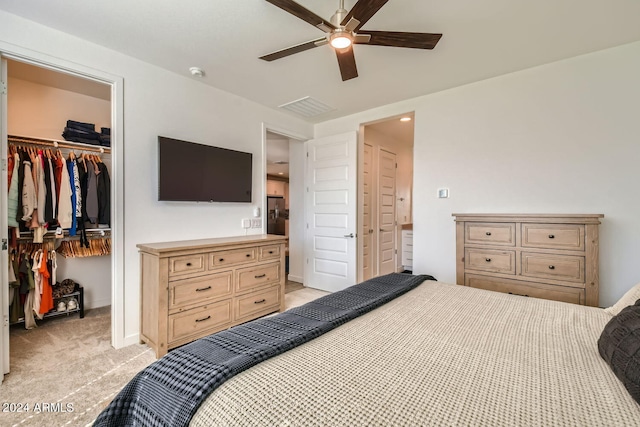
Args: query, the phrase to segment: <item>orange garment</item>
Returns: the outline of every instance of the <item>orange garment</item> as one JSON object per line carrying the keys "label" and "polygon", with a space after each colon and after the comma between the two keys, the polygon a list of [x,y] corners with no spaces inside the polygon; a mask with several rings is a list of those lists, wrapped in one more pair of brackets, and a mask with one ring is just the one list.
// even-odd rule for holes
{"label": "orange garment", "polygon": [[47,257],[48,251],[43,251],[41,265],[39,271],[41,275],[42,279],[42,290],[40,306],[39,313],[44,314],[48,312],[54,308],[52,289],[49,280],[50,274],[48,270],[47,263]]}

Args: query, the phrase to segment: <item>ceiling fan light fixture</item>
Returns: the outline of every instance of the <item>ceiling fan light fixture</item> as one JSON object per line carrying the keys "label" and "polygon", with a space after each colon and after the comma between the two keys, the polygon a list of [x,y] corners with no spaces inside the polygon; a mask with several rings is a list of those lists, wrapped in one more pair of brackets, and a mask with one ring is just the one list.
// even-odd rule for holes
{"label": "ceiling fan light fixture", "polygon": [[334,48],[339,49],[343,49],[347,48],[351,45],[353,41],[351,36],[349,33],[341,32],[334,32],[330,37],[330,43]]}

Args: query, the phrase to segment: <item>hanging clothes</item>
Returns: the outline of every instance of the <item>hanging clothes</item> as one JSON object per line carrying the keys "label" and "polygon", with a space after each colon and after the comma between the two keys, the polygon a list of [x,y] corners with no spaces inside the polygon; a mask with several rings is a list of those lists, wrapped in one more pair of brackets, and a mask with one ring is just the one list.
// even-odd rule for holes
{"label": "hanging clothes", "polygon": [[52,295],[52,290],[50,280],[51,275],[49,270],[48,257],[48,251],[43,251],[42,254],[39,271],[41,278],[41,297],[38,316],[41,320],[44,315],[54,308],[54,303]]}
{"label": "hanging clothes", "polygon": [[[25,295],[23,305],[24,309],[25,329],[31,329],[37,326],[34,316],[33,308],[33,304],[35,292],[35,284],[31,264],[28,256],[23,256],[20,266],[19,272],[21,276],[21,283],[20,288],[21,300],[22,302]],[[26,293],[22,291],[26,289]]]}
{"label": "hanging clothes", "polygon": [[12,173],[9,186],[8,199],[8,227],[20,227],[17,218],[18,209],[19,201],[18,203],[19,195],[19,173],[20,157],[17,152],[11,155],[14,160],[13,162]]}
{"label": "hanging clothes", "polygon": [[9,314],[11,324],[17,322],[20,318],[24,317],[23,303],[21,303],[20,288],[21,283],[19,271],[20,265],[20,257],[16,253],[12,251],[11,258],[11,266],[15,276],[15,280],[12,284],[10,281],[11,288],[14,289],[13,298],[10,299],[10,312]]}
{"label": "hanging clothes", "polygon": [[71,203],[71,225],[69,228],[69,236],[75,236],[76,234],[77,221],[76,219],[77,215],[76,214],[78,206],[78,194],[76,190],[76,181],[79,187],[79,181],[77,169],[77,166],[75,166],[75,159],[68,158],[67,163],[67,167],[70,181]]}
{"label": "hanging clothes", "polygon": [[47,154],[43,159],[44,161],[44,178],[46,193],[44,216],[44,222],[48,225],[52,224],[55,219],[55,189],[53,177],[53,167],[48,151]]}
{"label": "hanging clothes", "polygon": [[24,166],[22,197],[22,214],[21,221],[31,221],[33,213],[37,206],[37,196],[31,167],[33,166],[27,156],[22,162]]}
{"label": "hanging clothes", "polygon": [[111,211],[110,198],[111,193],[110,186],[110,178],[108,170],[106,166],[103,162],[97,164],[99,171],[97,175],[98,212],[98,224],[110,225],[110,209]]}
{"label": "hanging clothes", "polygon": [[38,219],[38,228],[45,223],[46,189],[44,175],[44,163],[43,159],[42,150],[39,150],[36,161],[32,167],[35,175],[34,180],[36,183],[37,195],[38,203],[37,201]]}
{"label": "hanging clothes", "polygon": [[75,208],[73,200],[74,192],[72,194],[69,171],[64,160],[59,158],[58,161],[60,165],[60,190],[58,204],[58,210],[57,219],[60,226],[65,229],[68,229],[72,227],[73,217],[74,217],[73,213]]}
{"label": "hanging clothes", "polygon": [[[36,316],[41,319],[42,318],[39,314],[40,310],[41,299],[42,289],[42,283],[41,266],[43,251],[39,250],[33,255],[32,266],[31,270],[33,271],[34,285],[35,291],[31,301],[31,308]],[[25,310],[27,309],[25,306]]]}

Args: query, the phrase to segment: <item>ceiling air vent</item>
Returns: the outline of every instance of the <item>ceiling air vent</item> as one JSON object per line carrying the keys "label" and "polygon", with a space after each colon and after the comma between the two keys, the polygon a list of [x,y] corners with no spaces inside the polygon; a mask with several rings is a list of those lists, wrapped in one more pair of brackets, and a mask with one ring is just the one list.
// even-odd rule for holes
{"label": "ceiling air vent", "polygon": [[302,98],[279,106],[279,107],[308,118],[314,117],[326,113],[335,109],[309,96]]}

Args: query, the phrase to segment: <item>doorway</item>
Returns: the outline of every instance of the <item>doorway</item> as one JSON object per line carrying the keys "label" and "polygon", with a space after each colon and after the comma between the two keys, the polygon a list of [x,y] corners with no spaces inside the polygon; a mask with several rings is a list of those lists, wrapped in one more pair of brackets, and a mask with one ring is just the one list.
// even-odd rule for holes
{"label": "doorway", "polygon": [[408,254],[411,248],[403,247],[410,243],[407,238],[403,239],[403,230],[412,230],[413,147],[414,141],[414,113],[409,113],[361,125],[360,142],[360,168],[358,188],[359,224],[358,228],[363,238],[358,240],[359,281],[398,271],[405,271],[409,265],[405,265],[407,257],[401,255]]}
{"label": "doorway", "polygon": [[[111,134],[114,141],[121,141],[121,130],[113,124],[121,124],[121,108],[116,107],[121,103],[121,81],[95,78],[67,70],[83,68],[79,66],[65,67],[65,71],[49,64],[63,61],[47,61],[39,54],[23,52],[19,55],[2,53],[3,80],[7,89],[3,99],[1,135],[2,158],[6,161],[9,147],[29,147],[34,150],[59,152],[66,158],[72,149],[79,155],[85,154],[99,157],[112,179],[111,190],[108,195],[111,205],[106,220],[95,221],[96,229],[79,235],[86,237],[86,254],[97,255],[83,265],[84,274],[77,269],[85,261],[75,254],[68,258],[58,256],[57,282],[63,282],[66,277],[82,286],[82,292],[75,289],[54,301],[54,308],[43,315],[43,321],[35,319],[41,329],[51,322],[55,323],[57,314],[80,316],[84,309],[104,307],[112,327],[106,344],[116,346],[119,340],[113,334],[121,330],[122,323],[112,314],[123,311],[117,303],[116,274],[117,258],[122,256],[117,249],[121,242],[111,239],[111,232],[116,230],[115,225],[121,217],[121,206],[116,208],[118,188],[121,184],[113,167],[115,160],[111,153]],[[93,122],[102,135],[102,128],[108,129],[109,137],[94,145],[66,141],[61,137],[68,120],[75,120],[82,122]],[[9,279],[3,275],[1,304],[3,317],[2,348],[3,373],[8,373],[14,361],[9,358],[10,329],[24,325],[22,318],[13,326],[9,326],[13,317],[9,312]],[[8,212],[4,208],[0,222],[3,232],[2,238],[8,241],[7,249],[3,246],[1,265],[5,274],[9,263],[10,250],[16,244],[29,243],[34,233],[28,228],[17,228],[11,239],[8,232]],[[60,242],[66,242],[71,250],[80,244],[66,232],[57,233],[54,226],[52,230],[43,229],[43,246],[60,249]],[[93,242],[94,234],[102,238],[109,236],[111,256],[106,256],[106,246]],[[8,184],[8,172],[3,169],[2,182]],[[84,220],[77,224],[78,231],[84,228]],[[81,115],[89,111],[102,111],[93,115]],[[6,208],[8,200],[6,192],[2,204]],[[101,256],[97,256],[98,247],[102,247]],[[115,102],[115,94],[119,94],[119,101]],[[64,237],[57,239],[56,235],[61,233]]]}
{"label": "doorway", "polygon": [[263,218],[267,234],[274,234],[285,235],[287,239],[285,261],[286,286],[285,293],[302,288],[304,279],[304,169],[305,165],[304,141],[285,132],[266,129],[265,138],[265,176],[265,195],[263,203]]}

